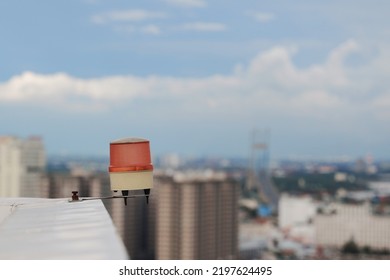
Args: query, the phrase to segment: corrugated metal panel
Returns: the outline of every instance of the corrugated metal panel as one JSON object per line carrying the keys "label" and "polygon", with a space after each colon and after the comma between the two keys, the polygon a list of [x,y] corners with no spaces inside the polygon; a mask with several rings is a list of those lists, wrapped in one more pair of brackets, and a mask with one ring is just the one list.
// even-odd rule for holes
{"label": "corrugated metal panel", "polygon": [[129,259],[126,250],[116,231],[111,219],[102,202],[98,200],[72,202],[62,199],[4,198],[0,198],[0,259],[65,259],[73,259],[77,260],[86,259]]}

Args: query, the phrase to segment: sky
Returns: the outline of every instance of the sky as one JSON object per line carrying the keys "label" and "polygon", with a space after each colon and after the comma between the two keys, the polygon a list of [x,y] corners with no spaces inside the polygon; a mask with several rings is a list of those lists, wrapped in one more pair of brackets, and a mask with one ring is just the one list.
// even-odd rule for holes
{"label": "sky", "polygon": [[[149,139],[153,156],[173,153],[189,156],[249,156],[252,131],[266,131],[271,158],[311,157],[318,158],[373,156],[378,159],[390,159],[390,2],[383,0],[276,1],[244,0],[150,0],[136,1],[114,0],[71,0],[65,1],[43,0],[0,1],[0,135],[23,136],[42,135],[48,155],[107,155],[110,141],[131,136]],[[258,132],[256,141],[263,142],[263,134]]]}

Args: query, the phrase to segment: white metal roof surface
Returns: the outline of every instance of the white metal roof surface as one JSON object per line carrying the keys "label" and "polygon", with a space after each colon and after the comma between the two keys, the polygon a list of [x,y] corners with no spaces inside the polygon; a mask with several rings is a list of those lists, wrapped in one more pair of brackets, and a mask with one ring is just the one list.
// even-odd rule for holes
{"label": "white metal roof surface", "polygon": [[73,202],[63,199],[9,198],[0,198],[0,259],[7,259],[12,260],[19,259],[64,260],[69,259],[80,260],[85,259],[94,260],[101,259],[105,260],[112,259],[129,259],[123,243],[117,233],[111,219],[102,202],[97,200]]}

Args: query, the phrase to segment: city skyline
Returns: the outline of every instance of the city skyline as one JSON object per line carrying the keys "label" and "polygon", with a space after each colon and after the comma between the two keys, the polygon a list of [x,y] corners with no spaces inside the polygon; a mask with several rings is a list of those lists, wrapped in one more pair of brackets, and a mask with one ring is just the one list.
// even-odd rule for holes
{"label": "city skyline", "polygon": [[252,129],[270,129],[270,155],[275,158],[302,157],[326,158],[336,156],[360,157],[369,154],[378,159],[390,159],[388,123],[390,119],[389,66],[390,58],[388,32],[390,26],[386,11],[389,4],[384,1],[328,1],[324,3],[301,1],[280,5],[255,1],[157,0],[127,2],[123,1],[83,0],[66,2],[42,0],[39,5],[28,1],[15,3],[8,1],[0,4],[2,44],[0,51],[0,134],[24,137],[33,134],[43,137],[48,154],[108,155],[109,142],[123,137],[136,136],[150,139],[153,155],[172,153],[199,156],[248,156],[251,142],[250,136]]}

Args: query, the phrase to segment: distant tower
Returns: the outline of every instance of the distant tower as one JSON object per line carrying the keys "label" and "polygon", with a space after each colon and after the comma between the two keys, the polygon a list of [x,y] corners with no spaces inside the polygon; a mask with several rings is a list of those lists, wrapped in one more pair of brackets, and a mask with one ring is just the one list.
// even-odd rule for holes
{"label": "distant tower", "polygon": [[254,129],[251,134],[250,151],[250,157],[248,171],[248,175],[245,193],[248,197],[255,198],[261,203],[266,204],[270,204],[275,210],[278,202],[278,195],[269,177],[269,154],[270,130],[266,129],[262,130]]}
{"label": "distant tower", "polygon": [[251,134],[250,143],[250,157],[248,171],[248,176],[246,188],[246,191],[250,193],[257,193],[261,197],[263,196],[262,191],[262,177],[268,168],[269,154],[269,130],[262,130],[254,129]]}

